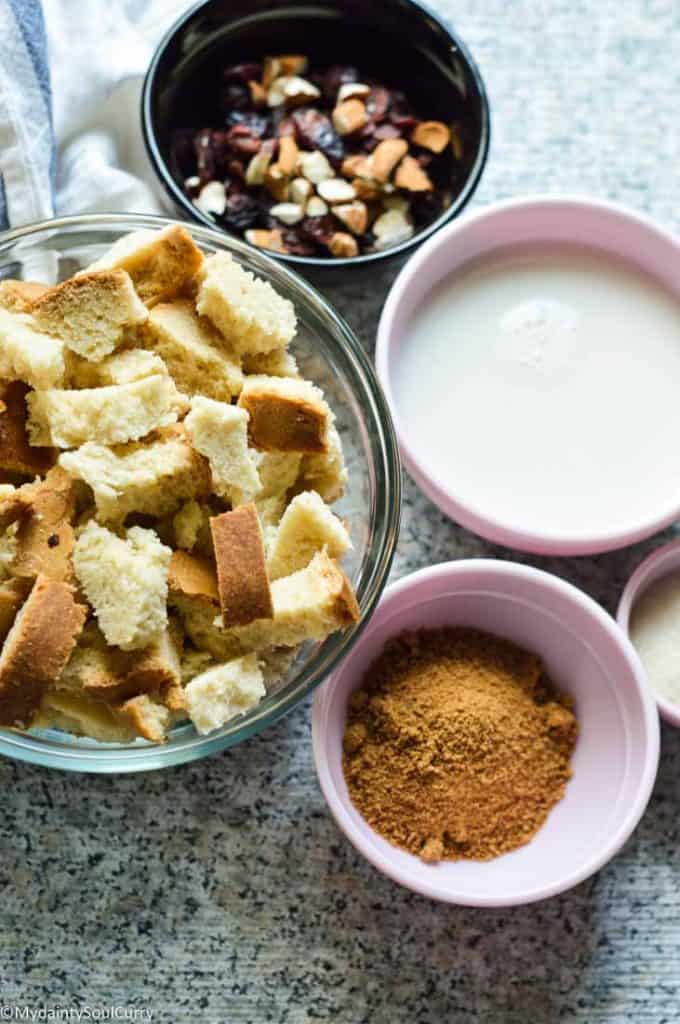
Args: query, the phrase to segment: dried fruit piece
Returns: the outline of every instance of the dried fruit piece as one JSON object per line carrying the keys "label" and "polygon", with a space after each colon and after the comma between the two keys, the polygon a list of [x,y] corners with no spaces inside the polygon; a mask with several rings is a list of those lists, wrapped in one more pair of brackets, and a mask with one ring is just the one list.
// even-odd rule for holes
{"label": "dried fruit piece", "polygon": [[354,67],[349,65],[332,65],[324,74],[322,80],[322,88],[325,99],[330,103],[335,103],[339,91],[342,85],[357,82],[359,78],[358,70]]}
{"label": "dried fruit piece", "polygon": [[262,210],[259,201],[245,192],[241,192],[228,197],[223,215],[225,222],[231,227],[238,230],[243,230],[252,226],[257,222],[261,215]]}
{"label": "dried fruit piece", "polygon": [[333,124],[338,134],[343,136],[355,133],[363,127],[368,121],[365,105],[358,99],[348,99],[334,108],[332,115]]}
{"label": "dried fruit piece", "polygon": [[350,202],[356,198],[356,194],[352,184],[341,178],[331,178],[320,183],[317,187],[317,191],[320,197],[329,204],[344,203]]}
{"label": "dried fruit piece", "polygon": [[436,154],[442,153],[449,143],[451,139],[451,133],[449,128],[443,122],[437,121],[422,121],[416,125],[412,132],[411,137],[412,142],[427,149]]}
{"label": "dried fruit piece", "polygon": [[366,230],[368,223],[368,211],[364,202],[356,200],[352,202],[339,204],[332,208],[333,213],[354,235],[362,235]]}
{"label": "dried fruit piece", "polygon": [[320,245],[328,247],[330,240],[336,232],[336,223],[330,215],[327,214],[323,216],[307,216],[300,224],[298,230],[306,237]]}
{"label": "dried fruit piece", "polygon": [[304,214],[304,210],[302,206],[293,202],[282,202],[271,207],[269,213],[278,220],[290,226],[297,224],[303,219]]}
{"label": "dried fruit piece", "polygon": [[326,180],[334,177],[334,173],[333,169],[324,155],[319,150],[311,153],[301,152],[298,158],[298,168],[302,176],[315,185],[317,185]]}
{"label": "dried fruit piece", "polygon": [[219,181],[211,181],[202,188],[197,199],[194,200],[194,204],[203,212],[210,215],[220,216],[224,213],[227,202],[226,191],[223,183]]}
{"label": "dried fruit piece", "polygon": [[335,232],[328,243],[328,247],[332,255],[337,258],[351,258],[358,256],[358,245],[355,239],[349,234],[342,232]]}
{"label": "dried fruit piece", "polygon": [[295,126],[298,145],[304,150],[319,150],[333,163],[339,164],[342,160],[344,155],[343,143],[330,120],[326,115],[315,109],[307,108],[293,112],[292,116]]}
{"label": "dried fruit piece", "polygon": [[370,157],[370,165],[373,178],[380,182],[387,182],[396,166],[405,156],[408,151],[408,143],[402,139],[390,139],[380,142]]}
{"label": "dried fruit piece", "polygon": [[390,107],[390,94],[387,89],[379,86],[374,86],[366,100],[366,112],[371,121],[377,122],[382,121],[386,116]]}
{"label": "dried fruit piece", "polygon": [[429,177],[414,157],[410,156],[405,156],[397,169],[394,180],[395,185],[399,188],[403,188],[412,192],[424,192],[433,190],[433,184]]}

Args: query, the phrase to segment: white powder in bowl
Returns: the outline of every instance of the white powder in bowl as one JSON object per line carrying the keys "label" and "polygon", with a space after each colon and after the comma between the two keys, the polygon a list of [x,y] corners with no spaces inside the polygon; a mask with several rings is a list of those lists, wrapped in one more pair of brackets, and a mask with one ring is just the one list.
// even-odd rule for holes
{"label": "white powder in bowl", "polygon": [[630,625],[630,637],[640,656],[653,689],[670,702],[680,704],[680,572],[663,577],[649,585],[633,607]]}

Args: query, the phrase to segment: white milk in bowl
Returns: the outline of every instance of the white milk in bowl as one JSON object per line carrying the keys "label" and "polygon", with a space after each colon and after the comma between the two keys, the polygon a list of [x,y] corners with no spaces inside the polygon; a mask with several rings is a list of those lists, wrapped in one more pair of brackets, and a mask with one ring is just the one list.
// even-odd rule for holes
{"label": "white milk in bowl", "polygon": [[429,472],[463,506],[510,529],[570,540],[621,532],[680,508],[680,301],[651,276],[605,252],[568,244],[513,246],[467,264],[442,281],[425,297],[405,328],[393,381],[401,435]]}

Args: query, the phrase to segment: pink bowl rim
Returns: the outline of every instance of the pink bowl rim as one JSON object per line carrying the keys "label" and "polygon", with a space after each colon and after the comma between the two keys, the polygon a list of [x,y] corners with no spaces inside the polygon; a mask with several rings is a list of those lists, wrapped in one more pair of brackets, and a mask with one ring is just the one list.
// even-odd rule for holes
{"label": "pink bowl rim", "polygon": [[[476,211],[466,213],[436,233],[410,258],[393,283],[384,306],[378,326],[375,354],[376,371],[392,415],[403,461],[418,486],[447,516],[474,533],[495,543],[518,550],[545,555],[590,555],[623,548],[646,538],[674,523],[680,517],[680,503],[665,509],[657,515],[624,530],[591,535],[545,534],[505,523],[459,499],[446,483],[426,466],[408,440],[401,423],[398,406],[390,381],[390,368],[394,351],[395,326],[403,297],[426,265],[437,257],[453,238],[464,235],[472,226],[486,220],[492,221],[510,211],[520,210],[528,216],[535,214],[567,216],[573,210],[612,215],[627,225],[630,230],[652,232],[659,241],[674,246],[680,258],[680,237],[657,224],[652,218],[614,202],[577,195],[539,195],[494,202]],[[593,237],[591,244],[598,248],[598,237]],[[551,239],[548,228],[545,240]]]}
{"label": "pink bowl rim", "polygon": [[[665,562],[673,564],[675,554],[680,556],[680,538],[670,542],[655,550],[640,563],[627,582],[622,593],[616,613],[616,621],[626,636],[630,637],[629,625],[631,612],[637,600],[651,582],[650,578],[656,569]],[[680,704],[674,704],[654,690],[650,681],[649,686],[664,722],[680,729]],[[677,569],[680,574],[680,558],[677,559]]]}
{"label": "pink bowl rim", "polygon": [[[616,622],[595,600],[575,586],[548,572],[514,562],[490,559],[465,559],[424,568],[395,581],[386,588],[374,616],[355,646],[338,668],[315,693],[312,712],[312,743],[316,770],[322,792],[336,824],[356,849],[380,872],[407,889],[440,902],[484,908],[510,907],[528,904],[555,896],[572,888],[600,870],[616,855],[635,830],[647,807],[657,775],[660,750],[659,718],[654,697],[648,685],[642,663],[626,633],[619,628]],[[559,881],[500,899],[493,897],[471,896],[465,892],[419,882],[366,842],[347,811],[345,802],[338,793],[330,774],[326,741],[327,705],[335,680],[341,672],[345,672],[362,647],[369,643],[382,607],[402,600],[414,585],[444,576],[452,578],[463,577],[472,568],[539,583],[576,601],[608,634],[628,663],[643,710],[647,747],[641,770],[637,793],[618,827],[595,855],[580,868]]]}

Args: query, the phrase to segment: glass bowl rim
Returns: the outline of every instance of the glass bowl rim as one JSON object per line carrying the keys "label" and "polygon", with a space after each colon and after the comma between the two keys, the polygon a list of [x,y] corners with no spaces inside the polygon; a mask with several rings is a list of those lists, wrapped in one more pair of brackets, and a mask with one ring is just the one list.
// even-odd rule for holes
{"label": "glass bowl rim", "polygon": [[[333,258],[270,253],[274,261],[287,265],[333,271],[339,268],[364,266],[408,254],[456,216],[466,207],[476,190],[488,159],[491,137],[490,102],[481,72],[468,47],[446,19],[421,0],[402,0],[425,20],[435,23],[448,38],[452,51],[457,52],[468,69],[478,94],[480,110],[480,136],[474,159],[462,189],[453,202],[431,224],[427,225],[407,240],[387,250],[361,254],[355,257]],[[170,44],[183,27],[205,7],[209,6],[215,0],[197,0],[172,23],[162,37],[154,52],[143,82],[140,104],[142,132],[150,164],[169,198],[195,223],[200,224],[239,240],[237,236],[216,225],[186,197],[172,175],[158,144],[155,123],[152,113],[152,98],[160,65]]]}
{"label": "glass bowl rim", "polygon": [[351,327],[312,285],[289,267],[223,232],[152,214],[95,213],[66,216],[33,223],[0,233],[0,267],[7,249],[19,241],[35,236],[80,228],[134,230],[165,227],[174,224],[187,228],[197,241],[235,252],[295,295],[294,302],[308,305],[326,322],[336,343],[342,344],[350,360],[353,375],[352,386],[359,384],[365,403],[360,404],[368,435],[378,439],[382,463],[384,492],[370,510],[376,533],[369,558],[370,570],[357,595],[361,610],[360,620],[347,631],[333,635],[320,644],[297,678],[280,692],[286,696],[264,712],[256,712],[239,728],[209,736],[192,735],[172,748],[161,745],[135,746],[62,747],[27,733],[11,730],[0,730],[0,754],[37,765],[90,773],[124,773],[152,770],[193,761],[226,750],[276,722],[325,679],[354,644],[366,626],[387,582],[398,538],[401,509],[401,470],[397,439],[391,415],[370,360]]}

